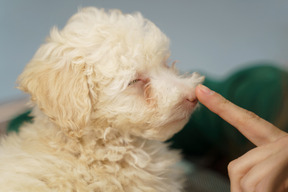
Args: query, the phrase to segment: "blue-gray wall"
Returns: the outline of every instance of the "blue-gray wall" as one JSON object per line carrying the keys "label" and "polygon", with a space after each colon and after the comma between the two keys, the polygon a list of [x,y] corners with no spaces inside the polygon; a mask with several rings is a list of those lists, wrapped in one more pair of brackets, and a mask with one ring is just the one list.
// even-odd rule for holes
{"label": "blue-gray wall", "polygon": [[20,91],[15,90],[15,80],[48,34],[51,27],[55,25],[59,27],[63,27],[68,18],[77,11],[78,7],[91,6],[120,9],[124,12],[131,12],[138,11],[158,25],[171,39],[172,59],[179,61],[178,66],[182,71],[199,70],[216,77],[222,77],[243,66],[255,61],[269,60],[284,65],[288,60],[288,1],[284,0],[1,0],[0,5],[0,103],[23,96]]}

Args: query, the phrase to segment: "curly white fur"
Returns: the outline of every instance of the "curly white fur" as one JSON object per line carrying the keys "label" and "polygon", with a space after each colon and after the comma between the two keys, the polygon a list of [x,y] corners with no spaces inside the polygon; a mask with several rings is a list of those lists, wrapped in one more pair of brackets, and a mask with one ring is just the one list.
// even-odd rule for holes
{"label": "curly white fur", "polygon": [[176,192],[182,190],[182,172],[174,164],[180,160],[179,153],[170,149],[162,142],[173,136],[177,132],[186,124],[196,104],[194,89],[196,85],[202,82],[204,78],[195,73],[190,76],[179,76],[174,66],[168,66],[169,48],[169,40],[153,23],[142,17],[140,13],[130,14],[124,14],[116,10],[106,11],[90,7],[82,9],[70,19],[62,31],[55,28],[51,29],[51,34],[46,43],[42,45],[19,78],[19,88],[29,93],[34,104],[33,114],[34,118],[33,123],[25,123],[18,134],[12,133],[1,140],[0,155],[0,191],[39,191],[104,192],[117,191],[134,192],[141,191]]}

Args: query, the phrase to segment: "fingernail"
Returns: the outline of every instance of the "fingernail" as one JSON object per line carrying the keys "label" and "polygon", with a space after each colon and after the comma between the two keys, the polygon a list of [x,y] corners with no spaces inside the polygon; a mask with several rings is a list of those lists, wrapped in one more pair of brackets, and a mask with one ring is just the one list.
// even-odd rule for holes
{"label": "fingernail", "polygon": [[213,91],[207,87],[201,84],[200,83],[199,87],[201,91],[205,94],[211,95],[215,92]]}

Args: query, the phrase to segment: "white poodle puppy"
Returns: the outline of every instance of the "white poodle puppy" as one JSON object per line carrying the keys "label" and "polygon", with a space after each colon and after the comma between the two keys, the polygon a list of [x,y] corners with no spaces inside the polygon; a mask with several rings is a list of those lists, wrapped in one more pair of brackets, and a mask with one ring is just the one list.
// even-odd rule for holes
{"label": "white poodle puppy", "polygon": [[84,8],[72,17],[62,31],[53,28],[47,42],[40,47],[33,58],[19,78],[19,88],[31,95],[31,100],[34,105],[33,112],[33,122],[23,125],[18,134],[12,133],[1,139],[0,156],[0,191],[11,192],[17,191],[34,192],[135,192],[145,191],[154,192],[176,192],[182,190],[182,172],[174,164],[180,160],[179,152],[168,149],[164,141],[170,138],[186,124],[197,103],[195,96],[195,86],[203,81],[203,77],[195,73],[191,75],[179,76],[174,66],[168,66],[169,48],[169,40],[154,24],[137,13],[133,14],[123,14],[115,9],[108,12],[94,8]]}

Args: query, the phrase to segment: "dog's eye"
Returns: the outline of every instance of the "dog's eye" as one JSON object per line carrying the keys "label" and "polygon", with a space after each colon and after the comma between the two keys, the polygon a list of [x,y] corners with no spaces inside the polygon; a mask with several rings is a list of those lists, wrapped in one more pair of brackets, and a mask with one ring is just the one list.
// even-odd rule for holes
{"label": "dog's eye", "polygon": [[136,80],[131,80],[133,81],[129,82],[128,86],[132,85],[141,80],[142,79],[134,79]]}

